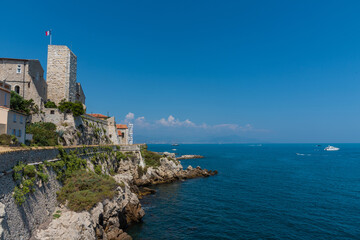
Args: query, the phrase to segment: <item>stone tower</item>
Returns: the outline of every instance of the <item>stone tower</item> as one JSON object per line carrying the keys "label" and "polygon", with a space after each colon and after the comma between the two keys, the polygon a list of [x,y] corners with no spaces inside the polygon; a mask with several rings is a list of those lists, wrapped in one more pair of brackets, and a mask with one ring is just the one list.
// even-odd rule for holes
{"label": "stone tower", "polygon": [[57,104],[63,99],[67,101],[76,102],[77,86],[76,80],[77,70],[77,58],[75,54],[66,46],[62,45],[48,45],[48,49],[47,70],[48,99],[49,99]]}

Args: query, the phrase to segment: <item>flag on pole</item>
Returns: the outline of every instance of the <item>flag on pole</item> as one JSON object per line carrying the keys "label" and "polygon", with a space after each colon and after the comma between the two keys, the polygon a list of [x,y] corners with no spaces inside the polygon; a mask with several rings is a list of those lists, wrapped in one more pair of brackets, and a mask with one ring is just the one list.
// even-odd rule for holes
{"label": "flag on pole", "polygon": [[46,36],[50,36],[50,46],[51,44],[52,40],[51,42],[52,38],[52,33],[51,35],[52,31],[51,29],[47,31],[45,31]]}

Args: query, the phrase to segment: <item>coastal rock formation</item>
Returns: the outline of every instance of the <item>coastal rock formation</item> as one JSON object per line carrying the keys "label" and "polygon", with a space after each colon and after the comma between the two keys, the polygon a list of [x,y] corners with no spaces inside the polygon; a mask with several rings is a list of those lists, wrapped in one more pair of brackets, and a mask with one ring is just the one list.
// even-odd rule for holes
{"label": "coastal rock formation", "polygon": [[107,131],[108,127],[105,121],[98,120],[98,122],[83,118],[79,117],[68,116],[69,114],[66,115],[67,120],[62,121],[60,122],[56,122],[57,128],[57,132],[60,133],[60,144],[65,146],[80,145],[90,145],[107,144],[111,143]]}
{"label": "coastal rock formation", "polygon": [[127,179],[119,174],[114,176],[114,179],[124,186],[122,186],[117,188],[117,194],[115,198],[98,203],[90,212],[84,211],[79,213],[68,210],[65,206],[63,206],[55,211],[59,217],[54,219],[46,225],[39,228],[33,237],[34,240],[41,239],[90,239],[125,240],[132,239],[123,229],[127,228],[130,225],[141,220],[145,213],[136,195],[130,189],[129,182],[123,181]]}
{"label": "coastal rock formation", "polygon": [[192,159],[197,159],[204,158],[204,156],[198,155],[183,155],[179,157],[177,157],[177,160]]}
{"label": "coastal rock formation", "polygon": [[58,219],[54,219],[49,225],[46,229],[42,229],[37,232],[33,239],[43,239],[47,240],[54,239],[84,239],[95,240],[95,233],[93,225],[91,221],[91,216],[89,212],[84,212],[78,213],[66,210],[66,208],[61,208],[61,215]]}
{"label": "coastal rock formation", "polygon": [[215,175],[219,172],[215,171],[209,171],[206,169],[201,169],[199,166],[195,168],[189,166],[185,171],[179,161],[173,159],[174,156],[167,156],[169,157],[164,157],[160,159],[161,165],[155,168],[151,167],[147,168],[146,174],[142,176],[137,176],[134,180],[135,185],[139,187],[171,182],[188,179],[200,177],[206,177]]}
{"label": "coastal rock formation", "polygon": [[142,208],[139,200],[142,196],[155,193],[155,191],[147,187],[154,184],[167,183],[187,179],[199,177],[206,177],[217,174],[217,171],[209,171],[198,167],[194,168],[190,166],[184,170],[182,166],[173,153],[164,153],[161,157],[157,154],[158,160],[158,165],[141,167],[142,157],[135,154],[128,154],[127,159],[123,159],[115,163],[109,160],[102,163],[102,169],[115,169],[116,173],[113,177],[119,185],[116,190],[116,194],[114,198],[105,200],[99,203],[89,211],[77,212],[70,211],[66,206],[60,206],[54,213],[54,218],[51,222],[41,225],[33,235],[32,239],[36,240],[45,239],[85,239],[128,240],[133,239],[124,230],[129,226],[140,221],[145,214]]}

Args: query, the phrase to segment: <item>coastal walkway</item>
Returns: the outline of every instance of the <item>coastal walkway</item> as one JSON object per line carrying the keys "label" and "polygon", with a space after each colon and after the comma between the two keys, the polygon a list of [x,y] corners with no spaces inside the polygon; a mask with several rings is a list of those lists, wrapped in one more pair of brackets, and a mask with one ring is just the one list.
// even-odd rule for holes
{"label": "coastal walkway", "polygon": [[4,147],[0,153],[0,178],[4,176],[12,173],[14,166],[21,162],[25,164],[34,165],[40,164],[46,161],[58,161],[59,149],[60,147],[68,153],[72,151],[78,152],[78,155],[84,158],[97,153],[101,153],[108,150],[105,150],[110,148],[114,151],[127,152],[140,152],[141,149],[140,144],[136,144],[132,145],[85,145],[69,146],[61,147],[63,146],[40,147]]}
{"label": "coastal walkway", "polygon": [[63,146],[40,146],[36,147],[32,146],[20,147],[22,146],[17,147],[7,146],[0,146],[0,154],[17,151],[27,151],[38,150],[53,149],[57,149],[60,147],[67,149],[72,148],[70,149],[82,148],[87,147],[85,148],[92,147],[102,147],[111,146],[109,147],[116,146],[114,147],[119,146],[120,150],[118,151],[139,151],[140,149],[140,145],[144,145],[143,144],[123,145],[116,145],[111,144],[107,145],[83,145]]}

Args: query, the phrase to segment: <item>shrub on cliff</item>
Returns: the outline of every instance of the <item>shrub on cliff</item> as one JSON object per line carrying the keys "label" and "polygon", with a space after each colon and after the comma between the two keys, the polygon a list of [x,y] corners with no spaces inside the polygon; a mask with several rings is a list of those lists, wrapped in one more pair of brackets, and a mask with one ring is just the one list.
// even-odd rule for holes
{"label": "shrub on cliff", "polygon": [[81,102],[78,102],[78,101],[74,103],[72,102],[68,102],[64,100],[62,100],[59,104],[58,108],[61,112],[68,113],[73,113],[74,118],[75,117],[83,115],[85,112],[85,111]]}
{"label": "shrub on cliff", "polygon": [[55,172],[57,176],[57,179],[63,183],[69,178],[73,175],[73,173],[86,168],[87,164],[87,163],[86,159],[81,158],[77,155],[76,151],[71,151],[68,153],[61,147],[59,147],[59,153],[58,157],[60,160],[55,162],[47,163],[47,165],[52,167],[52,168]]}
{"label": "shrub on cliff", "polygon": [[160,161],[161,157],[162,156],[154,152],[148,151],[147,149],[143,149],[141,152],[143,157],[145,158],[145,163],[147,166],[156,167],[160,166],[161,165]]}
{"label": "shrub on cliff", "polygon": [[50,101],[47,101],[44,106],[46,107],[44,108],[57,108],[57,106],[54,102]]}
{"label": "shrub on cliff", "polygon": [[74,103],[73,104],[72,110],[74,117],[75,117],[83,115],[85,112],[85,111],[81,102],[76,102]]}
{"label": "shrub on cliff", "polygon": [[39,111],[39,107],[34,103],[33,99],[27,100],[26,100],[14,91],[11,91],[10,104],[10,108],[14,110],[22,112],[27,114],[38,113]]}
{"label": "shrub on cliff", "polygon": [[59,202],[64,203],[68,200],[68,207],[73,211],[80,212],[85,210],[89,210],[93,207],[98,203],[106,199],[112,199],[116,193],[116,189],[119,185],[112,177],[105,175],[98,175],[93,172],[84,170],[80,170],[73,173],[72,176],[65,181],[65,184],[61,190],[57,192],[57,198]]}
{"label": "shrub on cliff", "polygon": [[13,179],[18,183],[14,190],[13,196],[16,203],[21,206],[26,200],[29,194],[35,192],[35,182],[39,180],[43,182],[48,182],[48,176],[46,172],[45,173],[45,168],[43,164],[36,165],[26,165],[20,162],[13,168]]}
{"label": "shrub on cliff", "polygon": [[34,134],[33,135],[33,139],[31,143],[40,146],[54,146],[58,144],[58,134],[56,131],[56,125],[52,123],[44,122],[37,122],[35,123],[29,124],[26,129],[26,133]]}

